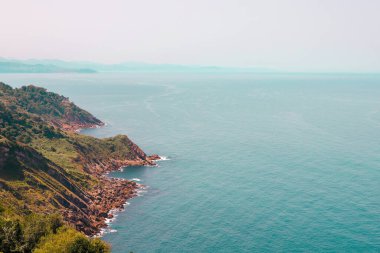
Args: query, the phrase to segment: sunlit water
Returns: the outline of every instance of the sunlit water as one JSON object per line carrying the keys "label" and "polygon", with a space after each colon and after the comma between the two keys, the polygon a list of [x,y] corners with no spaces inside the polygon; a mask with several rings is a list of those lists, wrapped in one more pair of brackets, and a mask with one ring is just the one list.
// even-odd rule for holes
{"label": "sunlit water", "polygon": [[77,104],[88,110],[107,123],[107,127],[83,132],[99,137],[127,134],[147,152],[167,156],[170,160],[160,161],[158,167],[145,167],[127,168],[122,172],[113,173],[112,176],[137,179],[149,188],[141,196],[131,200],[125,212],[120,213],[111,226],[116,232],[108,234],[103,238],[112,244],[113,252],[254,252],[380,252],[380,75],[294,75],[210,74],[157,74],[66,74],[0,75],[0,80],[15,86],[32,83],[70,97]]}

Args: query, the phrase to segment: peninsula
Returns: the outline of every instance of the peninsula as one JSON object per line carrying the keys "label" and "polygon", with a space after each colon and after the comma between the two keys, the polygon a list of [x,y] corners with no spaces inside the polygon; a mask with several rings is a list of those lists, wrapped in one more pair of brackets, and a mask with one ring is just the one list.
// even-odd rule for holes
{"label": "peninsula", "polygon": [[[86,111],[78,107],[67,98],[32,85],[15,88],[0,82],[0,224],[0,239],[11,240],[3,230],[10,224],[20,223],[20,230],[27,228],[27,224],[31,217],[38,217],[37,221],[46,221],[46,217],[56,217],[61,220],[60,227],[68,227],[64,231],[70,231],[70,227],[88,236],[97,235],[106,225],[106,218],[112,218],[111,209],[122,209],[127,199],[134,197],[140,185],[132,181],[108,178],[105,174],[121,167],[133,165],[154,165],[154,161],[160,158],[156,155],[149,156],[125,135],[119,135],[110,138],[100,139],[78,133],[78,129],[103,126],[104,123]],[[18,252],[17,247],[29,247],[31,251],[39,247],[47,247],[47,237],[53,237],[58,232],[53,229],[47,229],[31,243],[26,237],[26,231],[20,231],[22,239],[17,242],[10,242],[6,245],[0,245],[0,252]]]}

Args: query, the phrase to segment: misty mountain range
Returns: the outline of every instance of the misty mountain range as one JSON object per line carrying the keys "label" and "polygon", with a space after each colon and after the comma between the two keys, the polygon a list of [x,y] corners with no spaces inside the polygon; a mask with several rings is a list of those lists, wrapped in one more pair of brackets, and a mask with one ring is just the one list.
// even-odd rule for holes
{"label": "misty mountain range", "polygon": [[86,73],[109,72],[239,72],[237,73],[246,72],[272,72],[273,70],[265,68],[254,68],[248,67],[244,68],[234,67],[205,66],[189,65],[165,64],[155,64],[136,62],[129,62],[114,64],[104,64],[92,62],[68,61],[59,60],[39,59],[19,60],[3,58],[0,58],[0,73]]}

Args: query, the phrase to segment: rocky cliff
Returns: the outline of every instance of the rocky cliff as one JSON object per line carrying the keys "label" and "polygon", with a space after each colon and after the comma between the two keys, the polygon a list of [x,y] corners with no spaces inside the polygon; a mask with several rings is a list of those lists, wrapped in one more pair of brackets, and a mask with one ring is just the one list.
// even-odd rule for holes
{"label": "rocky cliff", "polygon": [[28,86],[15,89],[0,82],[0,199],[5,208],[16,215],[25,215],[31,213],[61,213],[66,221],[88,235],[93,235],[99,232],[102,227],[106,226],[105,221],[111,209],[122,208],[127,199],[134,196],[139,185],[132,181],[111,179],[104,176],[106,172],[118,169],[123,166],[136,165],[153,165],[158,156],[148,156],[134,143],[126,135],[120,135],[110,138],[102,139],[81,135],[74,131],[80,128],[100,126],[104,123],[74,104],[64,97],[35,86]]}

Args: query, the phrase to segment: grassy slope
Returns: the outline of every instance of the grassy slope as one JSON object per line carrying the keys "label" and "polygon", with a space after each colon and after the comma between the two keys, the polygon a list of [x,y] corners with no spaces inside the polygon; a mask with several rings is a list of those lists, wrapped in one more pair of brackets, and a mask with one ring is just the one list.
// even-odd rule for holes
{"label": "grassy slope", "polygon": [[18,215],[27,214],[31,212],[46,213],[50,213],[54,210],[71,206],[80,208],[85,207],[90,198],[71,175],[66,171],[52,162],[30,147],[10,141],[2,137],[0,140],[1,159],[0,164],[0,182],[1,186],[0,195],[0,199],[6,199],[7,201],[2,202],[4,207]]}
{"label": "grassy slope", "polygon": [[102,125],[101,121],[72,103],[66,98],[37,87],[31,86],[14,89],[0,82],[0,199],[8,215],[23,216],[32,213],[49,213],[60,212],[66,214],[68,209],[79,213],[78,217],[85,226],[91,226],[89,216],[89,205],[93,198],[88,192],[101,184],[100,175],[110,169],[115,169],[126,161],[133,160],[145,161],[147,157],[144,152],[124,135],[119,135],[111,138],[99,139],[62,130],[63,126]]}

